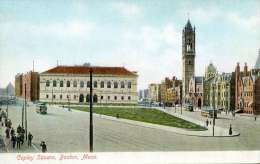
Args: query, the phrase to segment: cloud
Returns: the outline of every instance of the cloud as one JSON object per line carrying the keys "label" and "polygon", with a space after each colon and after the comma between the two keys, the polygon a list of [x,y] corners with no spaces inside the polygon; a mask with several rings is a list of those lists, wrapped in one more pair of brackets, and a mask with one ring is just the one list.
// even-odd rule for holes
{"label": "cloud", "polygon": [[227,17],[230,22],[235,23],[238,27],[240,26],[249,30],[253,30],[259,32],[260,22],[260,16],[258,15],[251,16],[246,18],[239,15],[235,13],[229,13]]}
{"label": "cloud", "polygon": [[118,3],[113,3],[112,6],[113,10],[114,9],[123,15],[128,17],[129,16],[134,16],[139,15],[143,12],[142,8],[134,4],[130,4],[122,2],[116,2]]}
{"label": "cloud", "polygon": [[70,21],[66,22],[49,23],[45,24],[36,24],[21,22],[8,22],[2,23],[0,24],[0,28],[2,32],[2,34],[7,36],[15,32],[16,36],[18,34],[25,34],[31,36],[42,37],[69,38],[67,39],[74,38],[82,38],[88,36],[95,28],[95,23],[83,21]]}

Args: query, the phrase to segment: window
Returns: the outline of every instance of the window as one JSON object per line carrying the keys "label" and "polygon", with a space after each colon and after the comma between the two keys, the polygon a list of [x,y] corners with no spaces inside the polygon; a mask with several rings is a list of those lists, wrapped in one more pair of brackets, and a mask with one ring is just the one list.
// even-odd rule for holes
{"label": "window", "polygon": [[67,95],[67,99],[69,99],[69,95]]}
{"label": "window", "polygon": [[60,99],[62,99],[62,95],[60,95]]}
{"label": "window", "polygon": [[53,82],[53,87],[56,87],[57,85],[57,83],[55,79]]}
{"label": "window", "polygon": [[67,81],[67,87],[70,87],[70,81]]}
{"label": "window", "polygon": [[56,95],[53,95],[53,99],[57,98],[56,97]]}
{"label": "window", "polygon": [[100,85],[102,85],[99,87],[104,88],[104,80],[103,82],[102,80]]}
{"label": "window", "polygon": [[74,101],[77,97],[76,94],[75,96],[74,94]]}
{"label": "window", "polygon": [[117,100],[117,96],[114,96],[114,100]]}
{"label": "window", "polygon": [[63,87],[63,81],[60,81],[60,87]]}
{"label": "window", "polygon": [[131,100],[131,96],[128,96],[128,100]]}
{"label": "window", "polygon": [[94,81],[94,88],[97,88],[97,81]]}
{"label": "window", "polygon": [[48,79],[46,82],[46,87],[49,87],[50,85],[50,81]]}
{"label": "window", "polygon": [[47,100],[49,97],[48,93],[46,96]]}
{"label": "window", "polygon": [[121,96],[121,100],[124,100],[124,96]]}
{"label": "window", "polygon": [[83,88],[84,86],[84,82],[82,81],[80,81],[80,87]]}
{"label": "window", "polygon": [[130,90],[131,86],[131,82],[128,82],[128,87]]}
{"label": "window", "polygon": [[118,82],[114,82],[114,88],[118,88]]}
{"label": "window", "polygon": [[111,82],[109,80],[107,83],[107,88],[111,88]]}
{"label": "window", "polygon": [[101,96],[101,100],[103,100],[103,96]]}
{"label": "window", "polygon": [[121,81],[121,88],[125,88],[125,86],[124,81]]}
{"label": "window", "polygon": [[108,96],[107,99],[110,100],[110,96]]}
{"label": "window", "polygon": [[77,80],[73,81],[73,87],[77,87],[77,81],[75,81]]}
{"label": "window", "polygon": [[90,88],[90,81],[87,81],[87,87]]}

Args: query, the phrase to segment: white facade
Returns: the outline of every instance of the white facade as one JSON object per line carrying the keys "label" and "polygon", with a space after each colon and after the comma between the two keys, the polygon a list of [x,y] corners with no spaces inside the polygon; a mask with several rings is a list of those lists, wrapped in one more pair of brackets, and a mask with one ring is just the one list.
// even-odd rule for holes
{"label": "white facade", "polygon": [[[71,74],[42,73],[40,76],[40,101],[44,102],[63,103],[69,102],[72,103],[86,103],[89,101],[90,87],[90,79],[89,74]],[[98,74],[93,74],[93,99],[94,103],[107,104],[113,103],[124,104],[136,104],[138,99],[137,88],[137,76],[119,75],[112,75],[104,74],[106,75]]]}

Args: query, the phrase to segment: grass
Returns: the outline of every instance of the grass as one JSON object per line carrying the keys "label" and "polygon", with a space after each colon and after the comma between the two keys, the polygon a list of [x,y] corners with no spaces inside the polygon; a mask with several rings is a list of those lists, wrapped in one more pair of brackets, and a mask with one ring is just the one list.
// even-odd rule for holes
{"label": "grass", "polygon": [[[190,122],[176,117],[161,111],[155,109],[147,108],[136,108],[138,107],[132,108],[124,108],[116,107],[118,108],[108,107],[94,107],[93,110],[94,114],[95,113],[109,116],[116,117],[118,113],[120,119],[121,118],[132,120],[145,122],[174,127],[187,129],[192,130],[198,130],[196,131],[202,130],[206,130],[206,128]],[[73,106],[70,108],[82,111],[89,112],[89,108],[87,107],[73,107]]]}

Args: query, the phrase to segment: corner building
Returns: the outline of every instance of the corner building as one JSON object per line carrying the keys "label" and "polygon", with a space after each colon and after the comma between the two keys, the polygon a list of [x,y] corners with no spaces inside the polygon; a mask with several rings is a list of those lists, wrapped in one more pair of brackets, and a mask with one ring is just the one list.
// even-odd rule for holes
{"label": "corner building", "polygon": [[90,79],[89,72],[91,67],[93,71],[93,79],[92,83],[93,89],[93,102],[101,104],[137,104],[138,97],[137,88],[137,73],[129,71],[123,67],[101,67],[93,66],[95,67],[81,66],[58,66],[40,74],[40,101],[44,102],[61,103],[88,103],[90,99]]}

